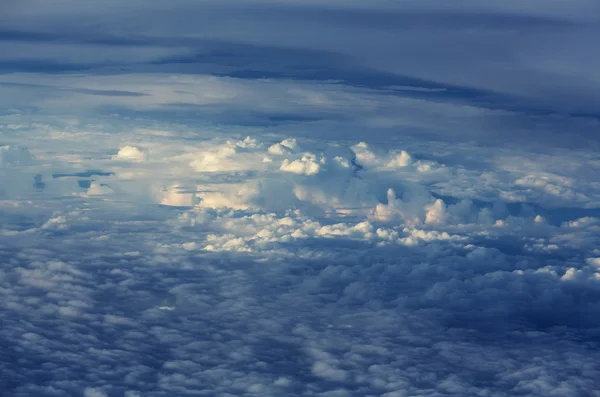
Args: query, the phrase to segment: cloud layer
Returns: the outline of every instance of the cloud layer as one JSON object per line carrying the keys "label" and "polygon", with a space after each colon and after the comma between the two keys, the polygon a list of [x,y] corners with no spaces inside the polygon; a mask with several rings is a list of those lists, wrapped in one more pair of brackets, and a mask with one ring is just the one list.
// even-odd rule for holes
{"label": "cloud layer", "polygon": [[[0,71],[41,73],[72,72],[89,76],[157,73],[229,76],[253,80],[260,78],[283,78],[304,81],[335,81],[376,90],[402,97],[419,97],[429,101],[468,104],[479,108],[518,112],[528,128],[556,125],[558,119],[574,119],[578,125],[555,129],[552,135],[561,135],[567,143],[566,134],[590,135],[599,116],[594,105],[599,99],[597,43],[600,11],[593,0],[579,0],[565,5],[562,1],[504,2],[500,5],[469,1],[442,4],[438,1],[416,2],[374,1],[368,7],[347,1],[309,2],[287,1],[239,2],[191,1],[181,0],[150,6],[144,2],[131,1],[126,4],[88,1],[79,3],[59,2],[51,8],[36,0],[25,6],[13,5],[0,36]],[[104,95],[128,97],[137,93],[118,88],[114,91],[77,91],[78,95],[99,96]],[[32,91],[38,76],[26,79]],[[43,91],[47,95],[54,91],[46,87]]]}
{"label": "cloud layer", "polygon": [[[3,146],[0,292],[2,298],[2,389],[16,396],[152,396],[209,394],[281,396],[446,395],[592,395],[600,372],[597,342],[600,302],[597,193],[591,179],[583,181],[569,151],[551,158],[555,165],[545,165],[546,155],[497,150],[488,160],[487,172],[448,156],[444,143],[430,141],[426,156],[417,141],[400,146],[361,142],[343,144],[297,136],[255,135],[249,126],[238,136],[222,137],[218,131],[187,132],[177,128],[120,128],[120,134],[74,123],[67,129],[38,122],[36,141],[28,141],[30,147]],[[463,145],[461,158],[485,159],[484,148]],[[28,125],[8,127],[8,120],[2,127],[22,142]],[[584,166],[591,170],[599,165],[591,153]],[[99,150],[92,154],[86,142],[93,138]],[[561,207],[577,204],[570,214]]]}
{"label": "cloud layer", "polygon": [[14,397],[320,396],[324,397],[407,396],[596,396],[600,377],[600,163],[597,134],[600,91],[598,50],[600,13],[596,1],[432,1],[263,0],[255,2],[174,0],[169,2],[33,0],[0,4],[0,273],[0,394]]}

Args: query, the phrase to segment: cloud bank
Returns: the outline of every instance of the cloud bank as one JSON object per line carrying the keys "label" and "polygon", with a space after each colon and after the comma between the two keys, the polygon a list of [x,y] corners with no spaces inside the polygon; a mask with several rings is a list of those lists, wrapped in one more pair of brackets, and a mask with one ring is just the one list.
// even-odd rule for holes
{"label": "cloud bank", "polygon": [[[334,396],[463,395],[490,393],[497,395],[591,395],[600,373],[596,351],[600,302],[597,193],[591,179],[583,181],[570,151],[552,158],[553,165],[544,166],[545,155],[513,150],[491,152],[486,171],[448,156],[445,143],[430,141],[424,153],[420,142],[407,140],[403,146],[358,142],[345,144],[297,136],[255,135],[259,128],[248,127],[225,139],[220,132],[207,130],[204,137],[171,127],[121,129],[119,134],[85,125],[65,128],[37,124],[37,140],[27,141],[29,147],[3,146],[0,246],[2,310],[2,388],[14,395],[158,396],[207,394]],[[463,145],[461,158],[486,158],[484,148]],[[593,154],[578,153],[589,169],[600,166]],[[27,125],[13,126],[13,138],[23,142]],[[92,156],[87,141],[93,137],[99,148]],[[576,204],[579,210],[565,213],[564,206]]]}
{"label": "cloud bank", "polygon": [[598,154],[598,5],[593,0],[559,1],[398,1],[296,0],[142,2],[142,0],[3,2],[0,13],[0,394],[14,397],[319,396],[325,397],[404,396],[597,396],[600,362],[600,158]]}

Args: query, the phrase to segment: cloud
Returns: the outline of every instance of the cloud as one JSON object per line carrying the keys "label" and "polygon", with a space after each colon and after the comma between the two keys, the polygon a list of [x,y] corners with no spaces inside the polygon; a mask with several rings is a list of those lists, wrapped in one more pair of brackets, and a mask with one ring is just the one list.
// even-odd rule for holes
{"label": "cloud", "polygon": [[293,153],[293,150],[296,146],[296,140],[288,138],[280,143],[276,143],[268,147],[268,153],[274,155],[283,155]]}
{"label": "cloud", "polygon": [[196,205],[198,201],[194,193],[186,192],[181,186],[177,185],[172,186],[163,188],[158,195],[158,200],[160,204],[170,206],[191,206]]}
{"label": "cloud", "polygon": [[[400,211],[414,204],[420,214],[417,223],[407,225],[401,216],[384,225],[368,219],[369,214],[314,216],[290,207],[284,214],[259,208],[237,209],[199,203],[187,208],[121,204],[75,197],[69,207],[48,200],[37,216],[24,201],[3,214],[0,253],[4,259],[0,280],[4,325],[0,337],[9,352],[1,358],[6,390],[23,395],[132,395],[191,394],[208,387],[217,393],[269,393],[339,395],[399,395],[431,392],[467,394],[473,390],[507,394],[507,381],[522,395],[538,396],[557,391],[583,396],[593,387],[598,376],[597,357],[588,347],[598,326],[598,270],[594,260],[577,259],[582,251],[585,258],[594,258],[595,243],[580,251],[570,251],[559,239],[570,236],[592,243],[598,237],[595,218],[573,220],[561,226],[536,222],[534,217],[504,217],[506,225],[498,229],[480,219],[481,208],[474,203],[444,204],[419,190],[392,194],[385,205]],[[301,184],[303,179],[345,180],[350,176],[380,186],[380,177],[392,186],[398,182],[385,166],[397,148],[373,149],[380,168],[363,166],[350,149],[333,146],[324,150],[306,139],[298,153],[285,154],[294,160],[302,157],[305,149],[327,158],[327,166],[317,175],[297,175],[278,170],[283,158],[273,161],[265,178]],[[230,143],[217,139],[196,143],[201,149],[176,141],[162,153],[173,153],[180,160],[164,157],[169,167],[154,167],[161,153],[135,167],[146,167],[160,181],[157,169],[170,174],[180,163],[191,181],[210,174],[214,185],[224,185],[241,170],[235,168],[227,175],[198,171],[189,166],[189,155],[236,146],[228,161],[251,154],[249,169],[259,165],[271,142],[251,139],[234,140]],[[528,240],[557,243],[565,261],[533,252],[512,250],[510,245],[523,246]],[[28,237],[5,233],[8,215],[20,216]],[[15,367],[7,357],[18,352],[24,364]],[[56,371],[59,367],[75,375],[69,383]],[[171,185],[170,191],[191,195],[183,185]],[[421,172],[409,166],[396,168],[419,176]],[[112,164],[110,146],[106,146],[105,164]],[[30,373],[45,374],[32,380]],[[165,134],[163,146],[172,138]]]}
{"label": "cloud", "polygon": [[438,199],[431,205],[426,207],[425,224],[435,224],[444,223],[446,216],[446,208],[445,204],[442,199]]}
{"label": "cloud", "polygon": [[310,153],[306,153],[299,159],[294,160],[290,162],[288,159],[284,159],[281,165],[280,170],[286,172],[302,175],[315,175],[319,173],[320,169],[320,163],[324,163],[324,159],[319,160],[314,154]]}
{"label": "cloud", "polygon": [[0,166],[4,168],[11,168],[30,165],[34,162],[34,159],[30,152],[25,148],[16,146],[4,145],[0,147]]}
{"label": "cloud", "polygon": [[312,372],[317,376],[329,380],[339,382],[343,382],[346,378],[346,372],[342,370],[336,368],[324,362],[318,361],[312,366]]}
{"label": "cloud", "polygon": [[104,195],[108,194],[113,193],[112,189],[109,187],[105,185],[99,184],[93,181],[87,191],[87,194],[92,196],[99,195]]}
{"label": "cloud", "polygon": [[[492,99],[492,106],[504,108],[521,107],[534,113],[540,109],[557,113],[594,114],[593,102],[599,98],[596,74],[598,58],[593,57],[598,18],[597,6],[592,0],[581,0],[567,6],[557,1],[549,8],[539,1],[524,5],[513,1],[497,5],[483,5],[473,1],[463,1],[450,5],[441,5],[435,1],[394,4],[388,1],[378,1],[367,8],[345,1],[321,3],[279,2],[260,2],[250,6],[236,1],[224,5],[211,1],[197,3],[181,0],[164,7],[132,2],[120,7],[100,6],[96,4],[55,6],[51,12],[42,4],[11,12],[11,19],[5,23],[7,30],[3,63],[14,70],[100,70],[111,66],[115,70],[172,70],[178,59],[196,64],[186,69],[217,74],[234,72],[259,75],[283,73],[294,77],[325,75],[319,80],[339,80],[341,76],[358,76],[370,73],[372,78],[362,79],[362,83],[375,85],[387,78],[386,86],[410,86],[416,95],[420,89],[431,90],[429,94],[453,96],[455,100],[467,100],[473,89],[480,94],[474,104]],[[288,52],[264,61],[261,57],[282,49]],[[315,21],[314,34],[306,29],[306,19]],[[233,49],[224,54],[211,50],[214,46]],[[235,29],[219,21],[236,21]],[[132,24],[127,15],[136,14],[136,23]],[[93,25],[81,24],[83,20],[94,21]]]}
{"label": "cloud", "polygon": [[0,390],[12,396],[157,397],[171,395],[359,396],[454,395],[589,396],[600,377],[597,337],[600,327],[600,191],[594,102],[598,94],[595,51],[597,16],[594,2],[515,2],[375,2],[267,0],[255,3],[176,0],[168,4],[58,1],[51,7],[32,0],[27,7],[14,3],[0,33],[0,108],[0,336]]}
{"label": "cloud", "polygon": [[132,161],[137,162],[146,160],[146,155],[143,151],[136,147],[132,146],[125,146],[120,148],[117,155],[113,156],[113,160],[117,160]]}
{"label": "cloud", "polygon": [[84,396],[87,397],[106,397],[108,396],[105,392],[100,389],[96,388],[86,388],[84,391]]}

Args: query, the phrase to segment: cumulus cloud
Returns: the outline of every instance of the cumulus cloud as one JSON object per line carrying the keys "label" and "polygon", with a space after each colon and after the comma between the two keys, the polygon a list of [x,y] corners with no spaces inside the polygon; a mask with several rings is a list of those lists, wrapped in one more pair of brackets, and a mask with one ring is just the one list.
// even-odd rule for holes
{"label": "cumulus cloud", "polygon": [[286,138],[282,142],[271,145],[268,149],[268,153],[274,155],[282,155],[289,154],[293,153],[297,145],[296,139],[290,138]]}
{"label": "cumulus cloud", "polygon": [[145,152],[134,146],[127,145],[119,149],[117,155],[113,156],[113,160],[120,160],[127,161],[140,162],[145,160],[147,156]]}
{"label": "cumulus cloud", "polygon": [[[224,144],[209,148],[200,152],[195,155],[197,158],[190,162],[190,166],[199,172],[221,172],[244,171],[249,171],[261,166],[265,161],[258,161],[258,155],[256,149],[256,142],[250,145],[243,141],[236,142],[230,141]],[[260,158],[264,160],[264,155]],[[253,139],[249,137],[245,139]]]}
{"label": "cumulus cloud", "polygon": [[93,196],[105,195],[108,194],[113,193],[113,191],[109,186],[97,183],[98,182],[92,182],[89,187],[87,191],[87,194]]}
{"label": "cumulus cloud", "polygon": [[26,166],[32,164],[34,159],[30,152],[25,148],[17,146],[5,145],[0,146],[0,167],[13,167]]}
{"label": "cumulus cloud", "polygon": [[446,207],[444,202],[440,199],[436,199],[434,203],[426,207],[425,223],[430,224],[437,224],[445,222],[446,212]]}
{"label": "cumulus cloud", "polygon": [[311,153],[306,153],[299,159],[291,161],[287,159],[283,160],[280,169],[283,171],[301,175],[315,175],[319,173],[321,165],[319,164],[323,164],[326,160],[322,158],[318,160],[317,156]]}
{"label": "cumulus cloud", "polygon": [[[87,121],[32,121],[30,126],[15,123],[25,116],[0,115],[0,127],[6,138],[0,171],[0,344],[6,349],[0,357],[0,389],[14,396],[158,396],[198,394],[332,396],[467,395],[588,396],[600,377],[600,357],[594,348],[600,326],[600,225],[597,154],[587,151],[555,151],[556,157],[522,148],[505,149],[374,134],[344,124],[333,132],[333,124],[314,121],[279,128],[233,125],[174,125],[119,117]],[[327,98],[311,95],[306,99],[327,104]]]}
{"label": "cumulus cloud", "polygon": [[108,396],[102,389],[96,388],[85,388],[84,393],[84,397],[106,397]]}
{"label": "cumulus cloud", "polygon": [[432,198],[422,188],[408,185],[408,189],[405,189],[402,194],[402,198],[398,198],[394,190],[390,188],[387,191],[387,203],[378,203],[373,212],[373,217],[380,222],[405,222],[408,224],[413,224],[418,223],[424,220],[427,223],[436,223],[440,221],[443,216],[443,211],[444,205],[442,200],[438,200],[432,205],[428,205]]}
{"label": "cumulus cloud", "polygon": [[160,204],[170,206],[192,206],[198,203],[195,193],[187,192],[178,185],[173,185],[173,186],[161,188],[160,192],[157,199]]}

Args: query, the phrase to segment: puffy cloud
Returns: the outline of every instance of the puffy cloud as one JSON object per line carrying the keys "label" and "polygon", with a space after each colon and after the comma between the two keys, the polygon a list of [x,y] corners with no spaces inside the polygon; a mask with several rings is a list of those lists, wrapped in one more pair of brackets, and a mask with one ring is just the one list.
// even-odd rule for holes
{"label": "puffy cloud", "polygon": [[[387,204],[381,203],[376,205],[373,214],[374,219],[383,222],[405,222],[408,224],[414,224],[422,221],[425,215],[430,222],[438,218],[435,205],[431,207],[426,203],[432,198],[419,188],[413,188],[413,190],[407,190],[403,192],[403,197],[399,199],[393,189],[388,189],[387,194]],[[442,201],[437,207],[444,206]]]}
{"label": "puffy cloud", "polygon": [[248,183],[244,184],[231,184],[227,186],[214,186],[218,191],[211,191],[210,188],[195,195],[200,201],[198,205],[207,208],[221,208],[246,209],[253,206],[253,202],[259,195],[259,189],[254,183]]}
{"label": "puffy cloud", "polygon": [[[595,208],[557,209],[533,189],[521,191],[532,203],[507,202],[502,194],[514,192],[520,171],[488,167],[488,175],[471,168],[446,154],[448,147],[362,144],[324,142],[303,137],[301,142],[243,133],[229,138],[188,136],[182,144],[175,127],[171,133],[144,135],[144,149],[153,154],[141,162],[113,161],[109,151],[123,141],[135,142],[136,130],[129,136],[94,135],[104,149],[90,153],[88,134],[49,132],[55,143],[26,142],[36,156],[35,165],[3,167],[4,175],[25,175],[21,196],[0,200],[0,340],[7,349],[0,357],[1,387],[12,395],[134,396],[193,395],[205,390],[222,395],[417,395],[478,394],[540,396],[556,394],[586,396],[600,378],[599,355],[590,347],[600,327],[599,265],[600,226]],[[280,169],[285,161],[303,163],[301,174]],[[570,188],[594,198],[593,189],[585,189],[571,177]],[[279,154],[268,153],[273,141],[289,149]],[[36,174],[43,175],[44,190],[33,188]],[[311,160],[319,165],[318,173],[308,174]]]}
{"label": "puffy cloud", "polygon": [[287,159],[283,160],[280,169],[282,171],[288,172],[301,175],[315,175],[319,173],[322,164],[323,164],[327,161],[323,158],[319,159],[317,156],[311,153],[305,153],[301,158],[291,161]]}
{"label": "puffy cloud", "polygon": [[600,268],[600,258],[587,258],[586,260],[588,264],[595,266]]}
{"label": "puffy cloud", "polygon": [[347,375],[345,371],[336,368],[325,362],[317,361],[312,367],[312,372],[317,376],[331,381],[342,382],[346,379]]}
{"label": "puffy cloud", "polygon": [[433,204],[426,207],[425,223],[430,224],[435,224],[444,223],[446,216],[446,208],[445,204],[442,199],[437,199]]}
{"label": "puffy cloud", "polygon": [[84,393],[84,397],[108,397],[108,394],[101,389],[97,388],[85,388]]}
{"label": "puffy cloud", "polygon": [[412,159],[410,155],[405,151],[401,151],[401,152],[393,157],[385,166],[389,168],[404,167],[408,166],[412,164]]}
{"label": "puffy cloud", "polygon": [[145,152],[135,146],[131,146],[127,145],[119,149],[117,155],[113,156],[113,160],[120,160],[127,161],[140,162],[145,160],[147,156]]}
{"label": "puffy cloud", "polygon": [[600,190],[594,103],[598,103],[597,6],[593,0],[541,1],[374,2],[269,0],[257,3],[174,0],[170,2],[53,2],[32,1],[3,3],[0,63],[7,72],[0,76],[0,266],[0,394],[15,396],[155,397],[199,395],[324,396],[591,396],[600,378],[598,339],[600,322]]}
{"label": "puffy cloud", "polygon": [[0,146],[0,167],[16,167],[25,166],[29,165],[33,163],[34,159],[30,152],[25,148],[17,146],[8,145]]}
{"label": "puffy cloud", "polygon": [[246,171],[251,171],[264,168],[265,158],[262,146],[256,139],[247,136],[244,140],[236,141],[229,140],[223,144],[213,145],[207,147],[203,150],[194,154],[195,159],[190,162],[190,166],[198,172],[223,172]]}
{"label": "puffy cloud", "polygon": [[268,149],[268,153],[274,155],[284,155],[293,153],[295,148],[297,147],[297,143],[296,139],[292,138],[286,138],[282,142],[271,145]]}
{"label": "puffy cloud", "polygon": [[17,145],[0,145],[0,198],[6,199],[18,197],[24,194],[31,194],[34,192],[44,190],[46,186],[44,182],[44,175],[37,171],[41,168],[31,153],[27,148]]}
{"label": "puffy cloud", "polygon": [[113,191],[109,186],[97,183],[98,182],[92,182],[87,190],[87,194],[91,196],[104,195],[110,194],[114,192]]}
{"label": "puffy cloud", "polygon": [[187,192],[178,185],[173,185],[173,186],[162,188],[159,196],[160,204],[170,206],[191,206],[195,205],[198,201],[196,197],[195,193]]}

